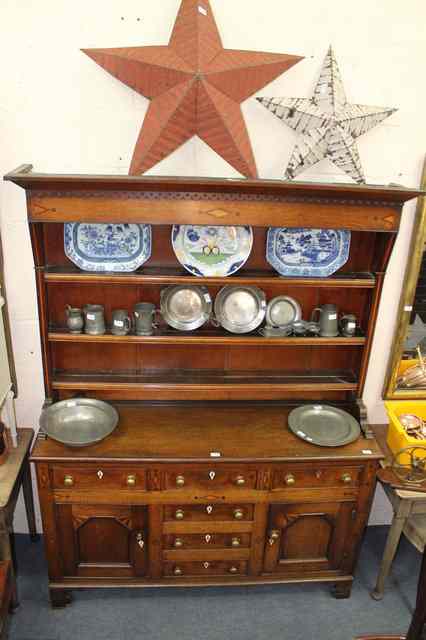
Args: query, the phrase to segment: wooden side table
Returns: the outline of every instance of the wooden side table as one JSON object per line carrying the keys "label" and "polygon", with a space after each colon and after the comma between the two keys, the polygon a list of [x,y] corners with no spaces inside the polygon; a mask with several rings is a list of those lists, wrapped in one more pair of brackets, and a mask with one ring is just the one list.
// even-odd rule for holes
{"label": "wooden side table", "polygon": [[29,459],[30,448],[34,433],[32,429],[23,428],[18,430],[18,448],[12,448],[6,462],[0,466],[0,561],[11,561],[14,586],[11,603],[12,609],[18,605],[15,575],[16,564],[14,560],[13,541],[13,518],[19,491],[22,486],[29,531],[32,541],[38,539],[36,528],[33,495]]}

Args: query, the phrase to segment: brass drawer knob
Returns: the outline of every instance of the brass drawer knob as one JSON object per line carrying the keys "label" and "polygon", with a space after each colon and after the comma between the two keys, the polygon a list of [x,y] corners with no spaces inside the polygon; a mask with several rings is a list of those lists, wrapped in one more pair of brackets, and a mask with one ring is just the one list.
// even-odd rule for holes
{"label": "brass drawer knob", "polygon": [[241,509],[235,509],[233,513],[234,518],[238,520],[241,520],[244,516],[243,510]]}
{"label": "brass drawer knob", "polygon": [[174,575],[177,576],[181,576],[183,573],[182,569],[180,567],[176,566],[173,571]]}
{"label": "brass drawer knob", "polygon": [[183,475],[178,475],[176,478],[176,486],[179,487],[179,488],[184,486],[185,484],[185,479]]}
{"label": "brass drawer knob", "polygon": [[287,486],[291,486],[295,485],[296,481],[296,479],[294,475],[292,474],[287,474],[284,479],[284,481]]}
{"label": "brass drawer knob", "polygon": [[352,478],[350,474],[348,473],[344,473],[341,477],[342,482],[345,484],[349,484],[352,482]]}
{"label": "brass drawer knob", "polygon": [[235,548],[239,547],[241,545],[241,541],[240,538],[236,537],[233,537],[231,541],[231,546]]}
{"label": "brass drawer knob", "polygon": [[182,539],[180,538],[176,538],[174,541],[174,547],[177,548],[182,548],[184,545],[184,543]]}
{"label": "brass drawer knob", "polygon": [[184,511],[181,509],[177,509],[175,513],[175,518],[178,520],[182,520],[184,517]]}
{"label": "brass drawer knob", "polygon": [[128,475],[126,481],[127,486],[132,487],[136,485],[136,475],[130,474],[132,475]]}
{"label": "brass drawer knob", "polygon": [[238,567],[234,566],[231,566],[229,569],[229,573],[234,574],[238,573]]}
{"label": "brass drawer knob", "polygon": [[280,537],[280,532],[277,530],[271,530],[270,533],[268,541],[269,545],[274,545]]}
{"label": "brass drawer knob", "polygon": [[74,485],[74,480],[73,476],[69,475],[65,475],[64,480],[64,485],[68,487],[70,487]]}
{"label": "brass drawer knob", "polygon": [[245,482],[245,478],[241,475],[237,476],[235,483],[237,486],[244,486],[246,481]]}

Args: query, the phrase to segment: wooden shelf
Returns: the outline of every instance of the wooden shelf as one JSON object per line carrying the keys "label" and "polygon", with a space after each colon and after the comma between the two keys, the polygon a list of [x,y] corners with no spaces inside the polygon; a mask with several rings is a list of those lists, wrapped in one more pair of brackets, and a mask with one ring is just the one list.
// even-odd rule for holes
{"label": "wooden shelf", "polygon": [[63,330],[50,330],[47,338],[51,342],[84,343],[130,344],[159,344],[168,345],[193,344],[239,346],[276,346],[280,345],[291,346],[353,346],[364,345],[366,341],[365,336],[345,337],[340,336],[332,338],[320,337],[265,337],[255,334],[235,335],[215,330],[188,333],[176,332],[157,333],[151,336],[140,336],[134,335],[118,336],[107,334],[94,336],[85,334],[72,334]]}
{"label": "wooden shelf", "polygon": [[238,275],[227,277],[197,277],[179,269],[169,268],[145,268],[141,271],[123,274],[119,273],[103,273],[85,272],[69,267],[44,267],[44,278],[47,283],[116,284],[141,284],[158,285],[181,284],[216,285],[234,284],[247,285],[277,285],[283,287],[287,285],[307,287],[312,286],[324,288],[363,288],[374,289],[376,282],[375,275],[368,272],[338,275],[330,278],[284,278],[274,272],[262,271],[243,271]]}

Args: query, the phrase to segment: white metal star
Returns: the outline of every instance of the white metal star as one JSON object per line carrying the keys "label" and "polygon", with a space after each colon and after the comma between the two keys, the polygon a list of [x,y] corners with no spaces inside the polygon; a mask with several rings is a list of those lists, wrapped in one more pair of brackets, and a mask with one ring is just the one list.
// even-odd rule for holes
{"label": "white metal star", "polygon": [[324,60],[320,76],[314,90],[312,98],[275,98],[257,97],[258,101],[286,124],[300,134],[301,138],[294,148],[284,176],[291,179],[326,157],[357,182],[362,184],[365,180],[356,142],[356,139],[377,125],[397,110],[393,108],[373,107],[348,103],[346,97],[340,73],[331,45]]}

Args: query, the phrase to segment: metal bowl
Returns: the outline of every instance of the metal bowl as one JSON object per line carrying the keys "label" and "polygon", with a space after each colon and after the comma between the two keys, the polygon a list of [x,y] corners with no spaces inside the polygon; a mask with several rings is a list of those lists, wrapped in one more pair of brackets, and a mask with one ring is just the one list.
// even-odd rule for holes
{"label": "metal bowl", "polygon": [[119,416],[115,408],[107,403],[96,399],[84,398],[75,398],[58,402],[44,409],[41,414],[39,422],[40,426],[49,437],[65,445],[76,447],[85,446],[99,442],[112,433],[118,423]]}
{"label": "metal bowl", "polygon": [[241,334],[250,332],[257,328],[262,322],[265,316],[266,308],[266,301],[264,292],[256,286],[234,286],[230,285],[222,288],[217,295],[215,299],[214,307],[216,319],[222,327],[233,333]]}
{"label": "metal bowl", "polygon": [[176,329],[184,331],[190,331],[198,328],[207,322],[210,317],[212,309],[212,301],[209,293],[206,287],[195,285],[172,285],[161,291],[161,311],[163,318],[168,325]]}

